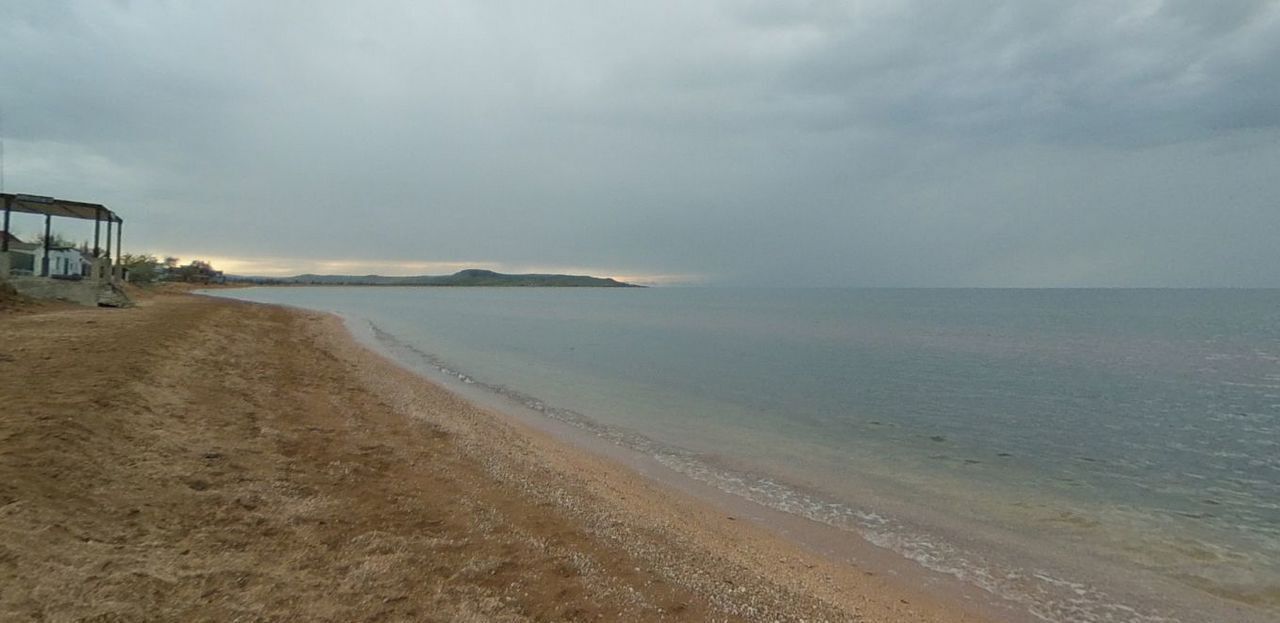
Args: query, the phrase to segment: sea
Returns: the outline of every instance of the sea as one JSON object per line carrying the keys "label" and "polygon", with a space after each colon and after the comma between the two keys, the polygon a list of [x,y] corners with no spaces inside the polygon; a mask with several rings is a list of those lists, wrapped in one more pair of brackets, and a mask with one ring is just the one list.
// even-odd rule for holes
{"label": "sea", "polygon": [[333,312],[373,346],[411,368],[453,379],[605,441],[651,457],[676,473],[758,505],[803,517],[971,587],[1032,621],[1110,622],[1280,621],[1280,290],[1100,289],[887,289],[276,287],[214,291],[219,296]]}

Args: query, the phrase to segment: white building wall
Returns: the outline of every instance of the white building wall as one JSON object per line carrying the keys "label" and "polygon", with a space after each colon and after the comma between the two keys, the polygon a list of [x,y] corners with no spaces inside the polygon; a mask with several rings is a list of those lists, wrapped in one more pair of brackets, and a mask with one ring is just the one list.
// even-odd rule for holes
{"label": "white building wall", "polygon": [[[70,249],[50,248],[49,253],[49,276],[68,275],[81,275],[81,252],[77,249]],[[34,274],[40,276],[44,252],[44,247],[38,247],[35,251]]]}

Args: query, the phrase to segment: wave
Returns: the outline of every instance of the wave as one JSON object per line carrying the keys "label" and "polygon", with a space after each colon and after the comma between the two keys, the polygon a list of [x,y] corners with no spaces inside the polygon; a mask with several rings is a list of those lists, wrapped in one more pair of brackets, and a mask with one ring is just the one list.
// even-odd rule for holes
{"label": "wave", "polygon": [[677,473],[743,499],[850,533],[877,547],[889,550],[931,571],[946,575],[978,587],[1003,603],[1017,605],[1035,619],[1048,622],[1111,623],[1177,623],[1183,620],[1171,612],[1126,604],[1100,587],[1065,577],[1062,573],[1042,568],[1023,568],[953,544],[934,532],[874,509],[860,508],[768,475],[727,467],[713,457],[657,441],[638,432],[621,427],[605,425],[583,413],[549,404],[532,394],[486,379],[478,379],[434,353],[427,352],[365,319],[378,348],[412,368],[427,367],[443,375],[514,402],[531,411],[627,449],[648,456]]}

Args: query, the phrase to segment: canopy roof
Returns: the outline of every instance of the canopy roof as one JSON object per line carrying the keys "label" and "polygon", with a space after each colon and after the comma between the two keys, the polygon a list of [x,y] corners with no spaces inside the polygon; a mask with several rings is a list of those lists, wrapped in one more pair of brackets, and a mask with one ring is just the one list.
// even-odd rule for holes
{"label": "canopy roof", "polygon": [[122,223],[123,219],[103,205],[34,195],[0,193],[0,209],[8,208],[14,212],[48,215],[109,222]]}

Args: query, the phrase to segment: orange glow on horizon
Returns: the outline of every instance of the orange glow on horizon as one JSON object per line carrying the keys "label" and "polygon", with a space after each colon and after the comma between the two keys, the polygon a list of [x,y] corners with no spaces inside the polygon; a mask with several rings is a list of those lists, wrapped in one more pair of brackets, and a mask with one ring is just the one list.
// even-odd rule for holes
{"label": "orange glow on horizon", "polygon": [[471,268],[491,270],[506,273],[546,273],[610,277],[620,281],[643,285],[694,285],[708,282],[707,276],[694,274],[664,274],[617,272],[602,268],[570,266],[528,265],[486,261],[416,261],[294,258],[229,256],[194,253],[166,253],[157,255],[181,257],[182,264],[197,258],[209,262],[216,269],[232,275],[271,277],[285,277],[303,274],[410,276],[419,275],[444,275]]}

